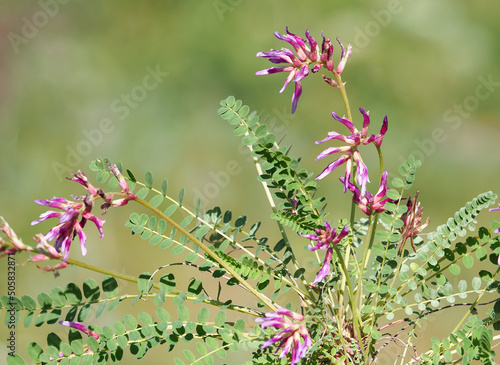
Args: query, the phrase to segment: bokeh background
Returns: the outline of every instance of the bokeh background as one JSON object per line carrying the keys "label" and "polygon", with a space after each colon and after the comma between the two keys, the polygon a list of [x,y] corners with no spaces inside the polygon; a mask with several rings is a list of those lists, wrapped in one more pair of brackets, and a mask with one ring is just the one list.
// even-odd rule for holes
{"label": "bokeh background", "polygon": [[[285,27],[302,36],[307,28],[317,40],[323,34],[353,44],[354,51],[343,75],[355,117],[360,121],[356,108],[363,107],[371,111],[373,132],[377,131],[385,114],[389,116],[389,131],[383,143],[386,169],[396,175],[398,166],[410,153],[423,160],[415,183],[426,215],[432,217],[430,231],[479,193],[490,190],[499,193],[500,79],[500,3],[493,1],[473,2],[465,0],[314,1],[282,0],[115,1],[85,2],[54,0],[1,2],[0,12],[0,213],[27,243],[34,234],[50,230],[50,222],[32,228],[29,223],[45,210],[32,200],[82,194],[82,188],[63,178],[80,169],[94,178],[87,165],[97,157],[109,157],[141,176],[149,169],[159,180],[169,178],[169,190],[174,196],[184,186],[188,207],[199,197],[204,198],[204,207],[218,206],[249,217],[250,222],[264,220],[262,231],[273,240],[278,232],[267,219],[270,211],[256,178],[255,171],[227,123],[216,115],[220,100],[232,94],[279,125],[287,128],[286,142],[293,145],[292,153],[302,156],[304,166],[318,174],[327,162],[312,161],[324,147],[313,144],[339,125],[329,116],[332,109],[343,115],[344,109],[339,93],[327,86],[317,74],[305,78],[297,113],[290,115],[292,87],[279,94],[286,75],[255,76],[256,71],[271,66],[265,59],[254,57],[257,52],[288,46],[273,36],[274,31],[285,32]],[[88,262],[133,275],[153,270],[170,260],[145,242],[131,237],[123,225],[130,211],[126,208],[107,213],[104,239],[100,240],[93,228],[89,226]],[[17,290],[19,296],[85,280],[89,273],[77,268],[67,268],[56,278],[29,265],[17,268]],[[328,197],[333,219],[346,216],[349,198],[342,194],[335,173],[322,182],[322,193]],[[23,353],[29,340],[43,340],[45,327],[25,329],[17,326],[18,352]],[[146,356],[146,363],[173,363],[167,349],[159,346]],[[426,327],[430,334],[442,338],[445,334],[442,320]],[[96,320],[100,326],[122,319],[118,310]],[[77,246],[70,252],[77,260],[82,258]],[[1,277],[6,273],[6,260],[0,261]],[[224,362],[238,364],[242,353]],[[191,271],[177,274],[188,278],[195,274]],[[453,321],[456,311],[443,320]],[[375,160],[365,157],[375,170]],[[127,365],[137,362],[127,355]],[[0,354],[4,358],[5,346],[1,345]]]}

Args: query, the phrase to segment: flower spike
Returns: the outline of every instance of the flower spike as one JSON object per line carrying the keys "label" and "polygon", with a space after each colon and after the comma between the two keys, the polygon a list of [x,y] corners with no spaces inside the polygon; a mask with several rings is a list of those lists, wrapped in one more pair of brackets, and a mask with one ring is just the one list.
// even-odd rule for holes
{"label": "flower spike", "polygon": [[[341,48],[341,58],[336,70],[332,59],[333,51],[333,47],[331,41],[323,36],[323,42],[320,50],[318,43],[310,34],[309,30],[306,30],[304,39],[290,32],[287,26],[286,33],[282,35],[278,32],[274,33],[277,38],[287,42],[293,47],[293,51],[287,47],[280,50],[272,50],[268,52],[258,52],[255,56],[266,58],[274,64],[283,64],[280,66],[276,66],[256,72],[256,75],[264,75],[282,72],[289,72],[288,76],[283,86],[280,91],[281,94],[292,80],[295,84],[295,89],[292,98],[292,114],[296,110],[298,102],[302,92],[302,87],[301,82],[309,73],[309,66],[312,66],[311,72],[316,73],[323,67],[338,74],[342,73],[345,67],[347,60],[352,52],[352,48],[349,44],[347,51],[339,40]],[[337,82],[332,79],[323,76],[328,83],[333,86],[337,86]]]}

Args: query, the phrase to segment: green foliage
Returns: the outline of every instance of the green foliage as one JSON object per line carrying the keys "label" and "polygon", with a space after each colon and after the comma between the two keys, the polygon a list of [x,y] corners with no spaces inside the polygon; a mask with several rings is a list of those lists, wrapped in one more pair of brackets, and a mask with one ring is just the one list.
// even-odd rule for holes
{"label": "green foliage", "polygon": [[[126,180],[131,194],[113,177],[108,158],[93,161],[91,165],[98,182],[117,192],[95,194],[109,203],[109,196],[129,198],[147,208],[147,212],[131,212],[125,224],[133,237],[159,249],[168,262],[153,272],[143,272],[136,278],[118,274],[104,276],[100,284],[90,277],[80,285],[68,283],[65,288],[55,287],[48,293],[40,293],[36,296],[0,297],[0,309],[15,308],[15,324],[22,323],[25,328],[53,325],[61,321],[89,323],[127,301],[132,305],[151,300],[154,309],[126,315],[121,320],[101,326],[88,325],[88,334],[69,328],[67,339],[50,332],[44,345],[28,343],[28,354],[33,363],[103,364],[120,362],[126,351],[141,360],[151,348],[163,344],[169,351],[188,342],[194,342],[170,361],[175,364],[214,364],[226,357],[227,351],[252,350],[252,364],[287,364],[289,359],[277,357],[274,346],[261,348],[263,341],[276,334],[281,322],[260,329],[252,317],[265,317],[265,306],[274,311],[281,307],[297,311],[286,293],[290,290],[300,297],[301,314],[290,315],[285,333],[305,329],[312,342],[303,363],[320,364],[337,363],[364,364],[374,359],[392,342],[402,344],[406,351],[413,347],[424,321],[449,308],[467,308],[444,339],[432,338],[431,349],[415,356],[411,363],[439,364],[452,362],[494,364],[494,330],[500,329],[500,300],[484,301],[485,294],[500,292],[498,259],[500,239],[494,232],[500,225],[497,221],[489,228],[476,226],[476,217],[495,202],[497,195],[492,192],[480,193],[433,232],[421,236],[422,212],[414,199],[409,205],[407,191],[413,187],[420,162],[411,156],[403,163],[386,194],[385,211],[356,221],[355,203],[349,219],[341,219],[335,226],[338,232],[346,225],[350,231],[340,242],[333,244],[324,231],[326,198],[319,197],[318,185],[309,172],[300,166],[300,159],[290,156],[290,147],[281,147],[273,130],[242,102],[231,96],[221,101],[218,114],[234,128],[233,132],[250,151],[261,183],[272,209],[271,217],[277,225],[281,237],[273,242],[260,234],[261,222],[250,223],[246,216],[234,217],[232,211],[216,207],[203,211],[199,200],[193,210],[184,204],[185,188],[169,193],[167,180],[159,180],[146,170],[142,183],[131,170],[126,170]],[[327,253],[330,274],[318,284],[306,280],[313,270],[300,263],[288,233],[289,229],[304,247],[306,240],[295,233],[317,233],[313,240],[330,240]],[[129,293],[119,295],[117,278],[134,282],[138,285]],[[187,280],[179,281],[175,266],[192,271]],[[326,267],[317,251],[310,267]],[[8,358],[8,364],[24,364],[24,360],[18,356]],[[306,319],[304,327],[296,326],[303,314]],[[209,276],[216,285],[206,285]],[[245,315],[245,319],[234,317],[234,313]],[[6,311],[5,322],[13,320]]]}
{"label": "green foliage", "polygon": [[221,106],[217,113],[231,125],[235,126],[233,133],[237,136],[242,136],[242,144],[249,147],[255,162],[260,164],[259,179],[274,191],[274,197],[280,201],[279,210],[275,211],[271,217],[286,226],[290,227],[297,232],[309,231],[321,224],[324,219],[323,212],[325,197],[314,198],[317,191],[317,183],[310,179],[312,175],[304,169],[299,167],[299,160],[288,155],[289,147],[279,147],[276,136],[269,130],[268,125],[260,123],[260,117],[254,112],[249,112],[249,107],[242,104],[241,100],[236,100],[231,96],[220,102]]}

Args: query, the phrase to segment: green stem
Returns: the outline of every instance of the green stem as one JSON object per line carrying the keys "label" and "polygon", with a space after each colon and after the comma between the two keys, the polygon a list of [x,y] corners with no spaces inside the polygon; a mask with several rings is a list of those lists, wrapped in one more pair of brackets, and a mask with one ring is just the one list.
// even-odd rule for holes
{"label": "green stem", "polygon": [[88,264],[69,258],[65,261],[69,264],[75,265],[86,269],[92,271],[106,275],[107,275],[126,281],[134,283],[137,283],[138,279],[134,277],[127,275],[108,270],[101,268]]}
{"label": "green stem", "polygon": [[364,349],[364,347],[360,328],[361,318],[359,312],[358,306],[356,304],[354,297],[352,284],[350,280],[349,273],[346,266],[343,258],[339,249],[336,245],[332,245],[338,257],[338,262],[340,263],[343,273],[346,278],[346,282],[350,305],[352,312],[353,317],[352,320],[355,332],[358,339],[359,346],[366,360],[368,358],[366,353],[367,349]]}
{"label": "green stem", "polygon": [[273,311],[277,311],[278,307],[266,297],[254,288],[225,262],[211,251],[208,247],[187,231],[176,222],[159,210],[147,202],[137,197],[136,196],[133,200],[142,205],[156,214],[174,227],[187,237],[190,240],[199,247],[209,256],[228,272],[256,297],[260,300]]}
{"label": "green stem", "polygon": [[384,171],[384,166],[383,155],[380,146],[374,145],[376,146],[379,158],[380,166],[380,174],[382,177],[382,175]]}
{"label": "green stem", "polygon": [[[282,238],[287,246],[290,250],[292,262],[296,270],[300,270],[300,266],[294,253],[292,249],[287,235],[283,225],[278,221],[276,221]],[[301,291],[297,291],[303,300],[307,298],[309,306],[311,303],[316,301],[315,297],[305,278],[303,272],[300,276],[303,286],[307,289],[307,294]],[[262,185],[266,195],[268,201],[274,214],[278,212],[273,198],[270,190],[265,181],[261,181]],[[262,168],[257,158],[252,156],[253,161],[259,176],[263,174]],[[248,146],[251,152],[253,151],[252,146]],[[294,276],[291,276],[292,281]]]}
{"label": "green stem", "polygon": [[346,114],[348,119],[352,122],[352,116],[348,98],[346,90],[345,85],[342,81],[340,74],[334,71],[332,71],[337,81],[338,86],[337,86],[341,92],[342,97],[346,108]]}
{"label": "green stem", "polygon": [[[371,229],[371,234],[369,237],[367,234],[367,241],[365,244],[362,260],[361,266],[361,270],[364,270],[366,267],[368,259],[370,256],[374,240],[377,225],[379,212],[374,215],[375,216],[370,216],[369,221],[369,229]],[[356,303],[358,303],[361,308],[361,299],[363,287],[363,282],[361,279],[358,284],[358,288],[356,294]],[[363,272],[360,272],[359,275],[361,277],[363,276]]]}
{"label": "green stem", "polygon": [[[470,314],[473,310],[482,297],[486,292],[486,290],[483,290],[478,296],[469,310],[462,318],[457,324],[455,328],[454,328],[452,332],[453,334],[457,332],[461,327],[464,321],[468,318]],[[494,277],[499,273],[500,269],[498,267],[494,275],[492,276]]]}

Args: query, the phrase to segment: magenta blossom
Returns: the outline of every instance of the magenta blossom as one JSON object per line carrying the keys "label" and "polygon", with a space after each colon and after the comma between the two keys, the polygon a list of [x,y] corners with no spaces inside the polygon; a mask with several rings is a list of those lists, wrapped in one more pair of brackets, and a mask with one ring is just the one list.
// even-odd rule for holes
{"label": "magenta blossom", "polygon": [[123,198],[112,200],[113,197],[112,194],[104,195],[103,198],[106,202],[100,207],[104,210],[103,214],[106,213],[109,207],[119,207],[128,204],[128,201],[135,199],[137,197],[130,190],[126,181],[116,165],[110,164],[108,161],[107,165],[109,169],[114,175],[118,181],[120,189],[126,196]]}
{"label": "magenta blossom", "polygon": [[54,247],[59,252],[64,254],[64,262],[68,258],[71,242],[76,235],[79,237],[82,254],[86,256],[86,235],[83,230],[85,223],[89,220],[95,224],[100,233],[100,238],[104,237],[102,229],[104,222],[101,218],[95,217],[91,212],[93,204],[88,197],[83,198],[83,202],[75,202],[69,201],[63,198],[55,198],[44,200],[35,200],[36,203],[42,205],[63,210],[61,212],[50,210],[40,215],[40,219],[32,221],[31,226],[50,218],[59,218],[59,224],[50,230],[43,238],[46,241],[51,241],[55,239]]}
{"label": "magenta blossom", "polygon": [[99,335],[95,332],[89,329],[85,326],[82,324],[78,322],[64,321],[59,321],[59,324],[72,328],[76,329],[96,339],[99,339]]}
{"label": "magenta blossom", "polygon": [[[489,212],[498,211],[500,211],[500,204],[497,208],[493,208],[489,209]],[[494,230],[494,233],[500,233],[500,228],[498,228]],[[500,253],[497,260],[497,264],[500,265]]]}
{"label": "magenta blossom", "polygon": [[414,237],[427,227],[430,222],[428,217],[424,224],[422,221],[423,208],[420,207],[420,202],[417,202],[417,199],[419,192],[417,191],[413,199],[409,195],[407,202],[407,210],[401,217],[403,225],[399,230],[402,236],[401,244],[399,249],[399,253],[401,253],[404,247],[405,242],[409,238],[413,249],[416,253],[416,248],[414,244]]}
{"label": "magenta blossom", "polygon": [[[368,191],[366,191],[365,195],[362,195],[357,187],[351,183],[347,181],[348,188],[353,194],[353,199],[354,203],[358,205],[363,212],[367,215],[371,215],[375,213],[379,213],[385,211],[384,204],[391,199],[388,198],[384,199],[387,191],[387,185],[386,181],[387,179],[388,171],[385,171],[382,175],[379,189],[376,195],[374,196]],[[345,185],[345,178],[339,177],[340,181]]]}
{"label": "magenta blossom", "polygon": [[352,48],[349,44],[347,51],[337,38],[342,49],[341,60],[335,71],[332,59],[333,47],[330,40],[323,37],[323,44],[320,52],[318,44],[314,38],[309,35],[309,30],[305,31],[306,39],[289,32],[287,27],[284,36],[275,31],[275,36],[279,39],[288,42],[294,49],[295,53],[286,47],[279,50],[272,50],[268,52],[258,52],[256,56],[266,58],[274,64],[285,64],[285,65],[273,67],[256,72],[256,75],[264,75],[282,72],[288,72],[289,74],[284,85],[280,91],[281,94],[292,80],[295,84],[295,90],[292,97],[292,114],[296,110],[298,101],[302,91],[301,81],[309,74],[309,65],[314,64],[312,70],[313,74],[323,67],[338,74],[342,73],[348,58],[352,52]]}
{"label": "magenta blossom", "polygon": [[279,344],[274,354],[280,352],[279,358],[283,358],[291,351],[291,365],[297,365],[300,359],[305,357],[308,349],[312,344],[312,340],[305,325],[296,323],[304,321],[304,316],[281,307],[274,313],[266,313],[264,318],[257,318],[256,322],[261,323],[261,328],[272,327],[283,329],[279,333],[264,343],[262,349],[279,342]]}
{"label": "magenta blossom", "polygon": [[317,144],[336,139],[348,144],[346,146],[338,147],[329,147],[317,156],[316,161],[335,153],[343,153],[338,159],[328,165],[315,179],[322,179],[329,174],[339,166],[346,163],[345,175],[343,180],[344,184],[344,192],[348,190],[348,185],[352,172],[353,160],[357,167],[356,172],[356,181],[361,189],[361,195],[364,196],[366,189],[366,185],[369,181],[368,170],[361,157],[361,155],[357,148],[361,144],[366,145],[373,142],[379,148],[384,136],[387,131],[388,124],[387,115],[385,117],[379,134],[368,136],[368,129],[370,122],[369,112],[365,112],[365,108],[359,108],[360,111],[363,116],[363,127],[361,131],[358,131],[352,122],[346,117],[339,117],[336,113],[332,112],[333,118],[346,126],[352,134],[347,135],[343,135],[335,131],[329,132],[325,139],[315,142]]}
{"label": "magenta blossom", "polygon": [[317,241],[317,244],[313,246],[309,245],[308,250],[313,251],[319,249],[323,250],[327,250],[324,261],[321,268],[316,277],[313,283],[315,285],[325,278],[329,274],[330,270],[330,263],[333,253],[333,249],[332,245],[337,244],[348,234],[349,230],[348,225],[344,225],[342,231],[337,235],[336,229],[331,227],[327,222],[324,222],[324,229],[316,228],[315,230],[316,234],[298,234],[313,241]]}

